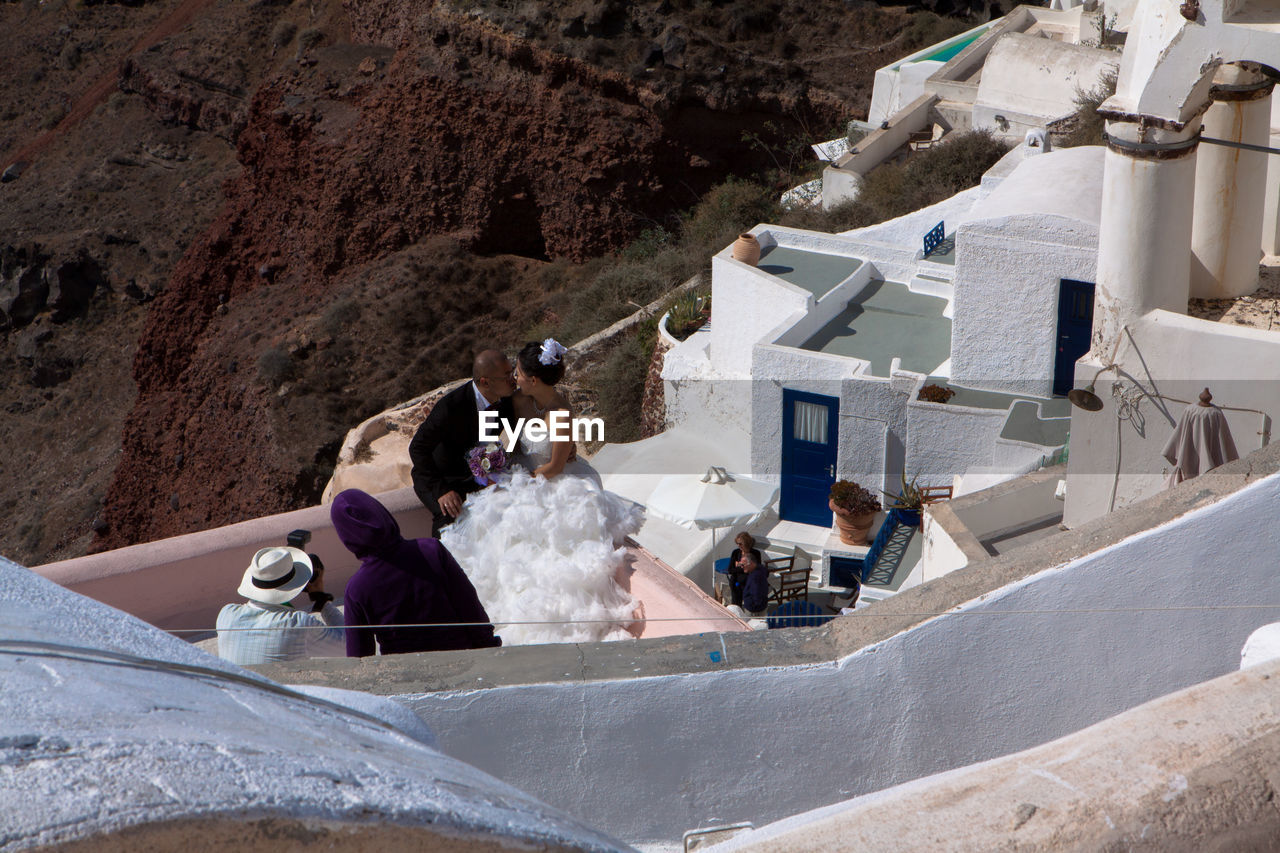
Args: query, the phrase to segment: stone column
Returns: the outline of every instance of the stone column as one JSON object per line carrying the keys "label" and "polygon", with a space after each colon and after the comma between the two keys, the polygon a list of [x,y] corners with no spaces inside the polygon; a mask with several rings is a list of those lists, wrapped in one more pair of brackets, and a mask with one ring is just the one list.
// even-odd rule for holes
{"label": "stone column", "polygon": [[1103,186],[1092,349],[1097,358],[1106,359],[1121,336],[1121,328],[1153,310],[1164,309],[1185,315],[1187,309],[1191,256],[1187,249],[1191,236],[1199,121],[1196,117],[1180,128],[1168,129],[1170,122],[1131,116],[1106,121],[1107,145]]}
{"label": "stone column", "polygon": [[[1268,159],[1267,153],[1211,144],[1204,144],[1199,152],[1196,173],[1192,239],[1191,296],[1199,298],[1226,298],[1249,294],[1257,288]],[[1269,142],[1271,81],[1252,63],[1234,63],[1221,66],[1213,76],[1212,103],[1203,119],[1203,136],[1264,147]]]}
{"label": "stone column", "polygon": [[[1266,155],[1268,164],[1264,203],[1262,237],[1262,252],[1269,255],[1280,255],[1280,155]],[[1270,148],[1280,148],[1280,98],[1276,97],[1274,91],[1270,100]]]}

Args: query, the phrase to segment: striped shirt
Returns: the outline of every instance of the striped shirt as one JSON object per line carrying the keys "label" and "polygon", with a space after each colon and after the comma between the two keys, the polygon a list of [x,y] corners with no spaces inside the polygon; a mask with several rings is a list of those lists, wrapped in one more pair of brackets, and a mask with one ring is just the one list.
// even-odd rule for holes
{"label": "striped shirt", "polygon": [[327,602],[319,613],[306,612],[287,605],[273,605],[250,601],[242,604],[229,604],[222,609],[217,619],[219,657],[240,665],[251,665],[310,657],[345,656],[345,647],[342,612],[331,602]]}

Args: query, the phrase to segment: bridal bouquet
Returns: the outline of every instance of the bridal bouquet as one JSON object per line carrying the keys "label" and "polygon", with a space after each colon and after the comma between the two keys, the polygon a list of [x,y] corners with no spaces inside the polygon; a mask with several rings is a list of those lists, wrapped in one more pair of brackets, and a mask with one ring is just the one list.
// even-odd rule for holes
{"label": "bridal bouquet", "polygon": [[469,468],[476,482],[483,487],[495,483],[495,476],[506,468],[508,458],[498,443],[490,443],[485,445],[478,445],[470,450],[467,456]]}

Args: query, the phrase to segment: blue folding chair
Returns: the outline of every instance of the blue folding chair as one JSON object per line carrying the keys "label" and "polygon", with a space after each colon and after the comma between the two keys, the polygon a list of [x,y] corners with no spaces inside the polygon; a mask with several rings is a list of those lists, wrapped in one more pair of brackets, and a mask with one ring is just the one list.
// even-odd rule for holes
{"label": "blue folding chair", "polygon": [[824,613],[817,604],[806,600],[796,600],[785,602],[776,606],[769,611],[767,618],[767,625],[769,629],[789,627],[814,627],[819,626],[833,619],[834,615]]}
{"label": "blue folding chair", "polygon": [[[729,585],[728,573],[729,575],[730,557],[724,557],[714,560],[714,571],[712,587],[713,595],[722,585],[727,592]],[[723,603],[727,604],[730,599],[727,594]]]}

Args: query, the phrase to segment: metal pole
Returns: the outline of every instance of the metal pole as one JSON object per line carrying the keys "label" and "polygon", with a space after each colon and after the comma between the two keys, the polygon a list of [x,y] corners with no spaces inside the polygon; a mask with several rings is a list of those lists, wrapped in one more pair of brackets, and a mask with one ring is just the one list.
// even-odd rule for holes
{"label": "metal pole", "polygon": [[1270,154],[1280,154],[1280,149],[1240,142],[1231,141],[1203,136],[1198,137],[1200,142],[1246,150],[1255,151]]}

